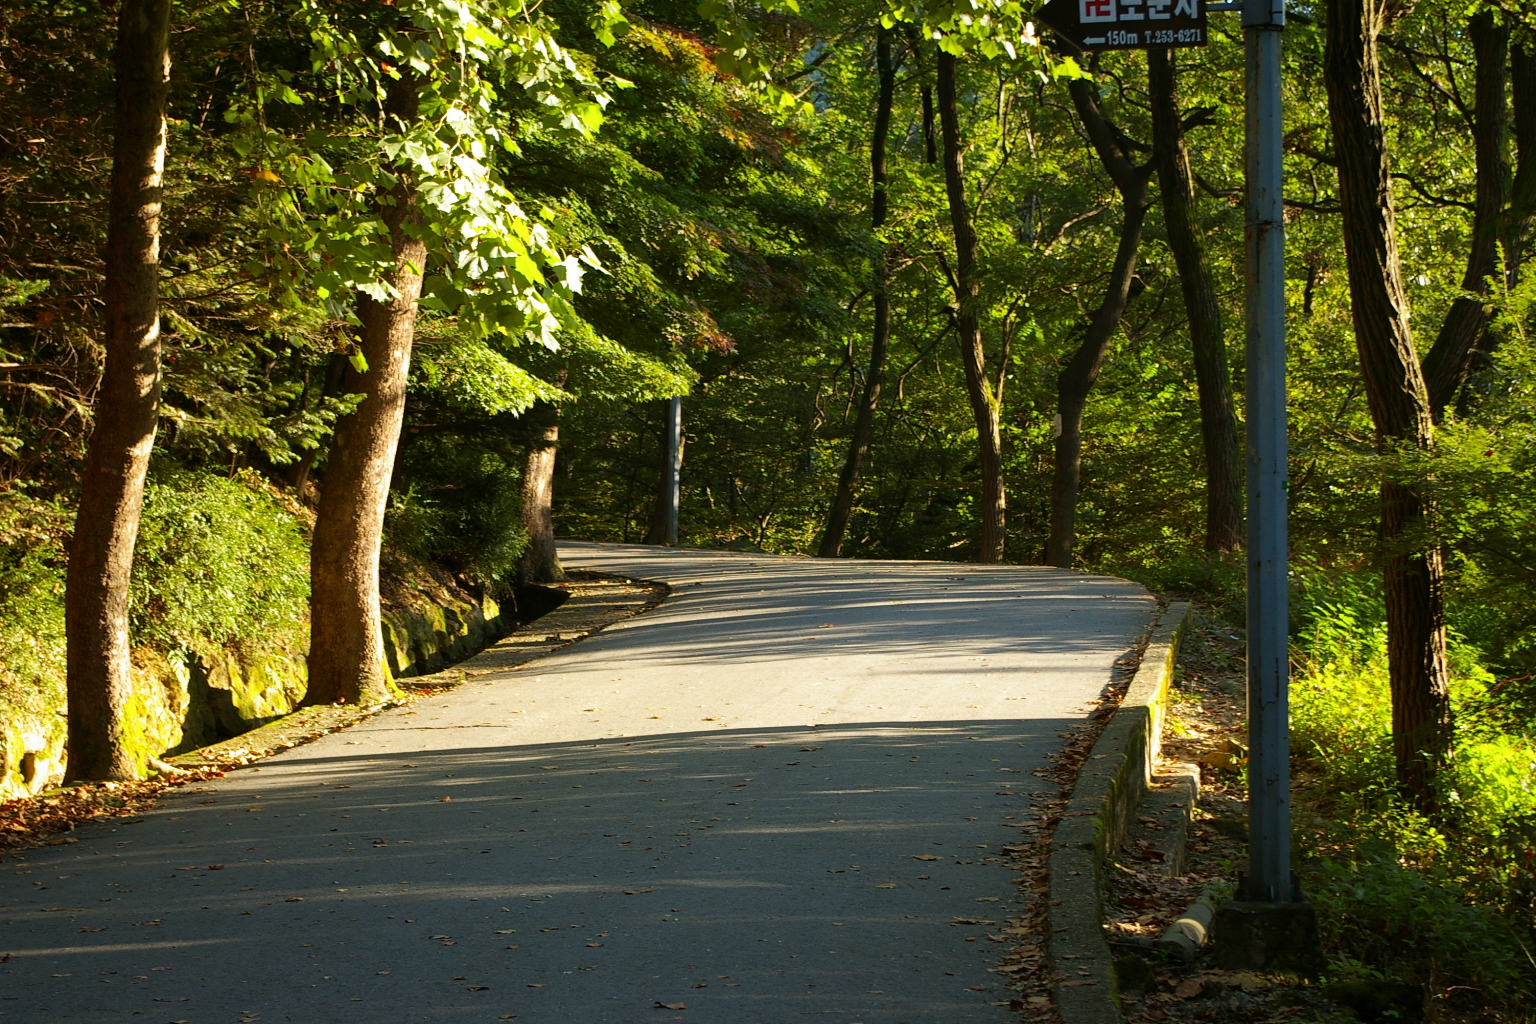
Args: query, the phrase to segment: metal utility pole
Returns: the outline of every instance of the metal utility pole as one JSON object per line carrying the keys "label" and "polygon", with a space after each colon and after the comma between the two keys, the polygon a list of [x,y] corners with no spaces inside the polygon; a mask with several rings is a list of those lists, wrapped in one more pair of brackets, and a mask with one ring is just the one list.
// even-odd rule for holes
{"label": "metal utility pole", "polygon": [[663,545],[676,546],[678,542],[678,516],[679,512],[682,426],[682,400],[680,396],[668,399],[665,429],[665,466],[662,497],[664,529]]}
{"label": "metal utility pole", "polygon": [[1285,904],[1293,899],[1290,863],[1290,788],[1288,714],[1288,608],[1286,327],[1282,138],[1281,56],[1285,0],[1241,0],[1246,52],[1246,221],[1247,501],[1247,584],[1249,760],[1249,869],[1242,900]]}

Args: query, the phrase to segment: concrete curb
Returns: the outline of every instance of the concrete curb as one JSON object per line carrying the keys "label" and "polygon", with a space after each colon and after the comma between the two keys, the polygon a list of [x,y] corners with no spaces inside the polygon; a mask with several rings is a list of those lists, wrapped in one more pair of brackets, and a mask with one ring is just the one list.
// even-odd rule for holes
{"label": "concrete curb", "polygon": [[1171,602],[1154,627],[1139,667],[1124,697],[1080,769],[1077,782],[1052,839],[1049,861],[1049,953],[1053,972],[1066,976],[1054,986],[1057,1004],[1063,1024],[1121,1024],[1122,1016],[1115,982],[1112,956],[1103,932],[1100,894],[1106,858],[1118,847],[1134,817],[1138,801],[1149,788],[1160,743],[1177,650],[1191,613],[1188,602]]}

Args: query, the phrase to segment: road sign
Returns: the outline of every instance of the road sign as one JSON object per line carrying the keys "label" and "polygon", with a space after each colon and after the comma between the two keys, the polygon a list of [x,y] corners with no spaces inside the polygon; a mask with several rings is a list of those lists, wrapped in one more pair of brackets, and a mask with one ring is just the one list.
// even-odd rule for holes
{"label": "road sign", "polygon": [[1205,46],[1208,39],[1205,0],[1051,0],[1034,16],[1079,51]]}

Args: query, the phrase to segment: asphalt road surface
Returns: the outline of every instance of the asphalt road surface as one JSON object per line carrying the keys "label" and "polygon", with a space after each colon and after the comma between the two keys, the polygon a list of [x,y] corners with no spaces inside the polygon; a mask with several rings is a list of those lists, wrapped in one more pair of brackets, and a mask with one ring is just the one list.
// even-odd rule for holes
{"label": "asphalt road surface", "polygon": [[1156,608],[1143,588],[1123,581],[1036,568],[804,559],[604,545],[565,544],[566,565],[664,581],[674,589],[663,605],[549,657],[388,713],[163,801],[140,822],[85,826],[74,845],[30,850],[0,871],[0,1024],[127,1021],[187,1024],[472,1021],[740,1024],[939,1024],[1013,1021],[986,926],[952,927],[954,917],[1005,921],[1019,898],[1005,866],[985,859],[1013,838],[1060,730],[1082,718]]}

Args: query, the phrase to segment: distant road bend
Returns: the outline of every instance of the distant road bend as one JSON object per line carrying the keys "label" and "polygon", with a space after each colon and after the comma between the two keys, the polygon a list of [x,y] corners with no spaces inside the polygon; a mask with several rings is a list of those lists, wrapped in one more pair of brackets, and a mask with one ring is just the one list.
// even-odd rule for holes
{"label": "distant road bend", "polygon": [[1150,594],[1126,581],[1030,567],[808,559],[567,542],[561,549],[567,566],[667,582],[674,590],[660,607],[547,657],[377,717],[163,802],[140,823],[84,827],[77,844],[29,851],[0,876],[0,1024],[124,1021],[189,1024],[456,1021],[743,1024],[939,1024],[1017,1021],[993,964],[1000,948],[951,923],[957,917],[1003,920],[1018,897],[1005,866],[983,859],[1011,839],[1062,727],[1081,720],[1156,609]]}

